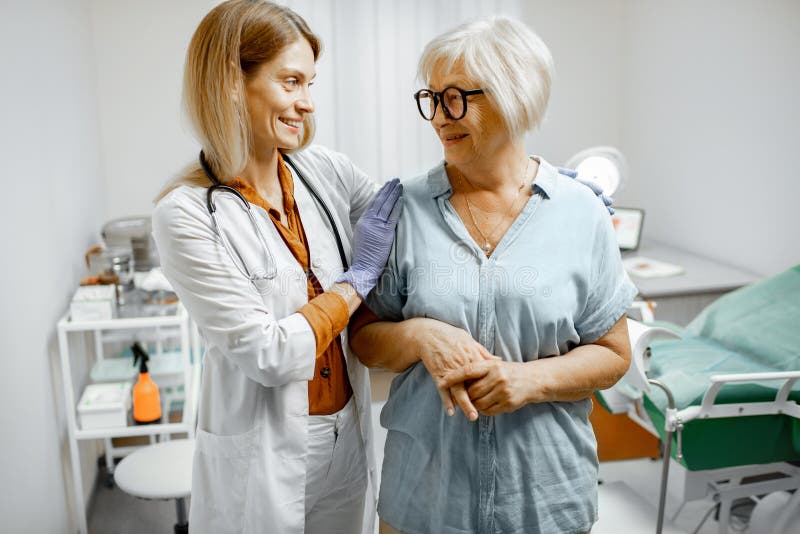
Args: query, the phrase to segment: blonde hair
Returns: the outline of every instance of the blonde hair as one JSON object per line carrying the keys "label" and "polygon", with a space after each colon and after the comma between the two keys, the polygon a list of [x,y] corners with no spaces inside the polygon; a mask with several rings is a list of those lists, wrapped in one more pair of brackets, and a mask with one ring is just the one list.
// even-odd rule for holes
{"label": "blonde hair", "polygon": [[423,83],[428,84],[434,72],[443,69],[447,71],[458,65],[463,66],[466,75],[480,84],[499,113],[511,137],[516,138],[540,126],[548,104],[554,69],[551,53],[542,40],[523,23],[504,16],[494,16],[463,24],[435,38],[427,44],[419,61],[418,76]]}
{"label": "blonde hair", "polygon": [[[290,9],[264,0],[230,0],[220,4],[210,11],[200,23],[191,40],[186,55],[183,84],[183,104],[196,136],[201,144],[207,161],[215,175],[224,182],[238,175],[244,168],[248,160],[252,136],[251,122],[243,95],[245,79],[254,74],[262,64],[271,60],[285,48],[300,39],[305,39],[311,47],[316,62],[321,52],[321,43],[302,17]],[[206,186],[210,183],[198,161],[187,167],[160,192],[156,202],[180,184]],[[307,113],[303,119],[302,138],[297,151],[310,144],[315,131],[313,116]]]}

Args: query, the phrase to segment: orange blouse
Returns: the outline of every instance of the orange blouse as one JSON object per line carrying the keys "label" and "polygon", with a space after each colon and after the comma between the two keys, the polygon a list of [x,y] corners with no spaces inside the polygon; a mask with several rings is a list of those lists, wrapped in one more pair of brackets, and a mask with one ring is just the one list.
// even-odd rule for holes
{"label": "orange blouse", "polygon": [[240,192],[247,201],[266,210],[282,238],[298,262],[308,275],[308,303],[298,310],[308,321],[316,338],[317,357],[314,378],[309,381],[309,415],[327,415],[335,413],[344,407],[352,395],[352,389],[347,372],[346,364],[339,335],[349,322],[349,312],[345,299],[338,294],[325,292],[310,267],[309,247],[297,207],[294,201],[294,186],[291,173],[279,155],[278,174],[283,196],[283,207],[287,217],[286,227],[281,221],[280,212],[269,205],[250,184],[237,176],[227,184]]}

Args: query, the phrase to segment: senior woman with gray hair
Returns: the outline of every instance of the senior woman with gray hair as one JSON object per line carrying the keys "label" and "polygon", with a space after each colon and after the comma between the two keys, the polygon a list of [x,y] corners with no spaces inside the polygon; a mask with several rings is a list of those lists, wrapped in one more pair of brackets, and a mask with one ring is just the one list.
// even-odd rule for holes
{"label": "senior woman with gray hair", "polygon": [[[543,158],[526,154],[523,134],[539,125],[548,103],[553,68],[551,55],[543,42],[526,26],[509,18],[497,17],[463,25],[432,40],[421,57],[419,73],[427,87],[415,94],[421,116],[430,121],[444,149],[444,161],[424,175],[404,183],[405,210],[397,226],[396,238],[384,276],[351,326],[351,346],[366,365],[403,372],[394,379],[380,422],[388,429],[378,510],[384,532],[456,534],[473,533],[588,533],[597,517],[597,444],[589,420],[591,392],[611,386],[625,373],[631,356],[624,316],[637,291],[623,271],[612,225],[605,208],[586,187],[563,175]],[[466,415],[455,415],[454,401]]]}

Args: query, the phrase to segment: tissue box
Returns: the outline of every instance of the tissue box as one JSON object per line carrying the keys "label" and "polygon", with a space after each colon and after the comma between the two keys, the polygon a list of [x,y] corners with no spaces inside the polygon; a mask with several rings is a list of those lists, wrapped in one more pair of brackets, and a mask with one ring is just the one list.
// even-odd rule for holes
{"label": "tissue box", "polygon": [[70,306],[70,316],[72,321],[82,321],[105,320],[111,319],[115,316],[116,302],[116,285],[93,285],[91,286],[82,286],[78,288],[73,297]]}
{"label": "tissue box", "polygon": [[127,426],[127,413],[131,404],[131,382],[120,382],[116,383],[92,384],[85,388],[77,408],[80,427],[85,430]]}

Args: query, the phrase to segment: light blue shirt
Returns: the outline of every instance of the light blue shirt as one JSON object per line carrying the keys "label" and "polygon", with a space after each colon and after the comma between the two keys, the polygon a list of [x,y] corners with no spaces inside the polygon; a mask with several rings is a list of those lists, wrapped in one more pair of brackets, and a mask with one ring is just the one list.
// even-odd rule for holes
{"label": "light blue shirt", "polygon": [[[404,182],[404,209],[386,271],[366,302],[381,319],[396,321],[416,317],[434,318],[465,329],[491,352],[508,361],[522,362],[563,355],[576,346],[594,342],[607,332],[629,307],[637,291],[623,270],[612,224],[606,208],[587,187],[561,174],[542,159],[528,201],[489,259],[484,256],[448,200],[453,193],[442,163],[424,175]],[[469,421],[459,412],[453,417],[446,416],[433,381],[420,361],[395,378],[380,423],[388,429],[378,511],[382,519],[405,534],[575,533],[589,531],[596,518],[597,455],[595,438],[589,420],[591,400],[529,404],[512,413]]]}

